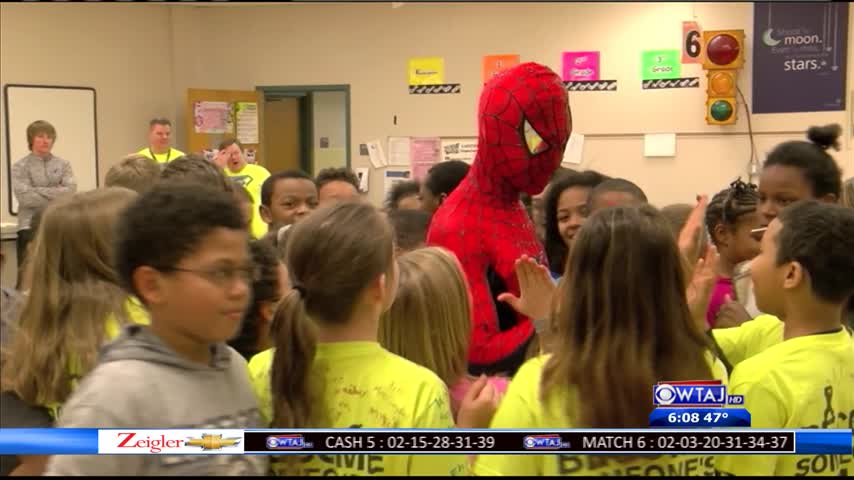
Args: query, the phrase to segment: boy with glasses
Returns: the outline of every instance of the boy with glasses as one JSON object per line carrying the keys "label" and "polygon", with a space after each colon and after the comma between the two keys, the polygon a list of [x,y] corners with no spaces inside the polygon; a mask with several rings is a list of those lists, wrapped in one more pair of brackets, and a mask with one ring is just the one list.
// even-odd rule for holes
{"label": "boy with glasses", "polygon": [[[145,305],[151,316],[151,326],[129,326],[117,340],[102,350],[98,366],[85,378],[60,413],[58,426],[68,428],[180,428],[227,429],[258,428],[262,424],[249,381],[245,359],[225,343],[236,334],[249,301],[250,287],[256,275],[249,252],[247,225],[232,195],[202,185],[165,181],[142,196],[128,210],[117,231],[116,266],[123,285]],[[266,472],[266,458],[257,456],[161,455],[54,456],[47,467],[50,475],[260,475]]]}

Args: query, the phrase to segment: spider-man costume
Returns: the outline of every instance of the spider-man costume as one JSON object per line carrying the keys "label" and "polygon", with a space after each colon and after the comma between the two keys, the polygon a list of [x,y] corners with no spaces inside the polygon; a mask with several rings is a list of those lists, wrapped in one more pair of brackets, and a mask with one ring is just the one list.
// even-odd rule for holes
{"label": "spider-man costume", "polygon": [[547,67],[533,63],[524,63],[497,75],[485,85],[479,104],[479,134],[477,155],[468,174],[437,210],[431,222],[426,243],[444,247],[454,252],[460,260],[470,285],[473,301],[473,327],[469,356],[470,372],[475,373],[514,372],[523,361],[526,348],[534,332],[531,320],[517,314],[518,322],[508,329],[501,332],[496,311],[496,301],[491,294],[487,280],[487,271],[492,269],[514,294],[520,294],[513,263],[524,253],[545,263],[545,255],[536,235],[534,226],[520,201],[520,193],[540,194],[559,165],[572,128],[567,92],[559,77]]}

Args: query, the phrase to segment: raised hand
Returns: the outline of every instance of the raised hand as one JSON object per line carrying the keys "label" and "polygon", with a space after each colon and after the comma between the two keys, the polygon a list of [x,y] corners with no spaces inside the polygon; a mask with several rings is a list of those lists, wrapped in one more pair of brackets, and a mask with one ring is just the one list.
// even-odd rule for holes
{"label": "raised hand", "polygon": [[[705,211],[708,204],[708,197],[705,195],[698,195],[696,205],[689,215],[678,237],[678,246],[680,251],[687,262],[687,265],[694,266],[701,254],[702,236],[704,233],[704,223]],[[687,272],[689,279],[692,275],[692,272]]]}
{"label": "raised hand", "polygon": [[712,244],[708,244],[704,253],[696,262],[692,270],[692,276],[686,294],[689,308],[695,321],[703,330],[707,329],[706,318],[706,314],[717,277],[717,270],[720,256],[716,249]]}
{"label": "raised hand", "polygon": [[746,321],[750,320],[751,316],[742,304],[734,300],[731,296],[727,295],[725,298],[725,302],[721,307],[718,312],[715,323],[715,328],[726,328],[739,326]]}
{"label": "raised hand", "polygon": [[474,429],[481,428],[488,428],[492,418],[497,410],[501,397],[485,375],[481,375],[477,380],[472,383],[461,402],[457,417],[457,427]]}
{"label": "raised hand", "polygon": [[556,287],[546,266],[540,265],[533,259],[524,255],[515,261],[515,269],[520,289],[520,296],[518,297],[509,292],[498,295],[497,300],[506,303],[519,313],[535,320],[539,320],[547,318],[550,312],[552,300]]}

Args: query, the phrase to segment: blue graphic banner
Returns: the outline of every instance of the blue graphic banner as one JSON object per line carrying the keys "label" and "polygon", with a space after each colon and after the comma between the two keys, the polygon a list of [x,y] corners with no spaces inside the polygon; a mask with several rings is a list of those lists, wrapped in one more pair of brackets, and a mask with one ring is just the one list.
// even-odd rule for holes
{"label": "blue graphic banner", "polygon": [[846,98],[847,48],[849,19],[849,2],[798,3],[780,2],[763,2],[754,4],[752,112],[757,114],[832,111],[845,110]]}
{"label": "blue graphic banner", "polygon": [[750,427],[751,421],[751,414],[745,408],[657,408],[650,413],[649,422],[651,428],[670,427],[681,428],[740,427]]}

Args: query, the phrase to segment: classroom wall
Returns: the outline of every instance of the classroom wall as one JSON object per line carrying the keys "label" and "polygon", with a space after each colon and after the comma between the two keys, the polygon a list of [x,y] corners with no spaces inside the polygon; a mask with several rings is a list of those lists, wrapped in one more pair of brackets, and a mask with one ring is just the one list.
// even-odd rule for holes
{"label": "classroom wall", "polygon": [[[346,166],[346,92],[316,92],[312,94],[313,100],[313,142],[314,174],[318,173],[321,169],[329,167],[339,167]],[[320,141],[323,137],[328,138],[329,143],[327,148],[321,148]]]}
{"label": "classroom wall", "polygon": [[[147,141],[148,120],[159,116],[174,117],[178,106],[173,100],[173,84],[171,8],[159,5],[63,4],[5,3],[0,4],[0,84],[11,83],[95,87],[97,97],[98,149],[101,182],[109,167],[123,156],[144,146]],[[5,127],[0,124],[0,178],[0,221],[14,222],[8,207]],[[59,131],[57,149],[61,146],[63,133]],[[0,122],[5,122],[4,116],[0,114]],[[24,142],[24,138],[11,140]]]}
{"label": "classroom wall", "polygon": [[[190,87],[251,89],[259,85],[350,84],[351,98],[353,167],[369,166],[368,158],[359,156],[359,143],[391,136],[476,136],[476,106],[481,84],[481,57],[487,54],[519,53],[523,60],[538,61],[558,70],[561,52],[569,50],[601,50],[603,78],[619,80],[617,93],[570,93],[576,131],[587,135],[583,167],[631,178],[641,185],[655,204],[691,201],[697,192],[716,191],[739,175],[746,176],[750,152],[743,106],[738,125],[727,127],[706,126],[704,118],[705,89],[640,90],[640,50],[681,48],[681,21],[696,19],[705,30],[737,28],[746,30],[748,63],[751,57],[753,5],[748,3],[571,3],[526,4],[518,3],[405,4],[398,9],[387,4],[297,4],[224,8],[202,7],[175,7],[176,101]],[[762,158],[777,142],[800,138],[808,125],[838,122],[845,126],[844,151],[836,155],[849,177],[854,170],[851,135],[851,104],[846,112],[768,115],[753,116],[757,154]],[[462,83],[462,95],[409,95],[407,88],[407,59],[422,56],[444,56],[447,83]],[[678,133],[676,158],[644,159],[642,133]],[[371,174],[370,197],[376,204],[382,201],[382,174]],[[854,82],[853,20],[849,29],[848,68],[849,86]],[[751,94],[750,63],[740,74],[740,87],[749,100]],[[704,76],[699,65],[683,67],[683,76]],[[216,32],[216,48],[205,48],[204,32]],[[225,59],[235,59],[228,68],[216,68]]]}
{"label": "classroom wall", "polygon": [[[654,204],[690,201],[696,192],[718,189],[745,171],[749,150],[743,106],[738,126],[710,127],[703,120],[705,89],[642,91],[638,74],[641,49],[680,48],[681,20],[697,19],[705,29],[742,28],[747,32],[748,64],[740,76],[740,86],[749,100],[753,6],[747,3],[695,3],[405,4],[397,9],[388,4],[348,4],[222,5],[4,3],[0,5],[0,82],[91,86],[97,88],[100,176],[123,155],[146,144],[147,121],[156,115],[174,118],[177,147],[184,146],[184,110],[187,88],[218,88],[251,90],[260,85],[351,84],[352,167],[369,167],[368,157],[359,156],[359,143],[400,135],[476,136],[476,106],[481,84],[480,57],[493,53],[520,53],[523,59],[542,62],[558,70],[562,50],[601,50],[603,78],[619,79],[617,93],[570,93],[576,130],[587,135],[583,167],[629,177],[645,188]],[[849,177],[854,171],[851,101],[846,112],[753,116],[759,158],[778,142],[801,137],[807,125],[838,122],[845,126],[844,150],[835,155]],[[408,95],[406,61],[417,56],[444,56],[447,82],[462,83],[462,95]],[[642,133],[679,133],[676,158],[644,159]],[[9,222],[6,187],[5,133],[0,123],[0,173],[0,220]],[[851,8],[848,55],[849,100],[854,93],[854,12]],[[371,175],[370,198],[378,204],[383,200],[381,171]],[[703,76],[699,66],[685,66],[684,74]]]}

